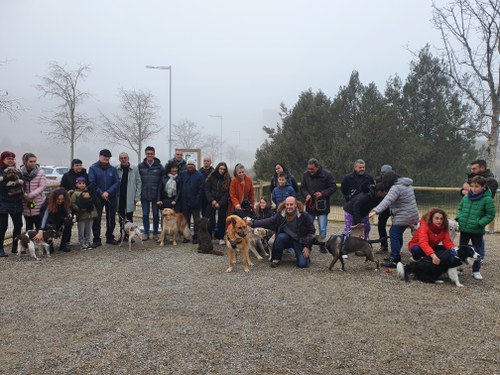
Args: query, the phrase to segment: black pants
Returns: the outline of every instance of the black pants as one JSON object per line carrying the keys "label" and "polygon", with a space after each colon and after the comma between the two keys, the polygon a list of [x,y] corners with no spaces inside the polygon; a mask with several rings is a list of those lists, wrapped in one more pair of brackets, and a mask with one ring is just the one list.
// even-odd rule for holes
{"label": "black pants", "polygon": [[207,214],[209,214],[210,228],[210,233],[214,233],[215,239],[223,239],[225,234],[225,230],[227,214],[227,206],[222,206],[218,209],[215,209],[212,207],[207,210]]}
{"label": "black pants", "polygon": [[[379,238],[387,237],[388,236],[386,226],[387,228],[387,222],[390,216],[390,209],[386,209],[385,211],[381,212],[378,216],[378,228]],[[381,241],[381,246],[387,248],[388,248],[388,242],[387,238]]]}
{"label": "black pants", "polygon": [[37,230],[40,229],[40,215],[35,215],[37,216],[24,216],[26,226],[26,230],[30,230],[36,228]]}
{"label": "black pants", "polygon": [[191,221],[191,217],[193,218],[194,224],[194,234],[196,237],[199,229],[199,220],[196,220],[200,218],[200,209],[198,208],[182,208],[182,212],[185,217],[188,224],[189,226]]}
{"label": "black pants", "polygon": [[[22,213],[17,214],[13,214],[1,213],[0,216],[0,248],[3,249],[4,245],[5,235],[8,228],[8,218],[10,214],[13,224],[13,239],[21,233],[22,225]],[[13,241],[13,248],[17,250],[17,241]]]}
{"label": "black pants", "polygon": [[116,225],[116,218],[115,220],[117,204],[116,198],[111,198],[107,200],[108,201],[101,199],[101,206],[97,208],[97,217],[94,221],[92,227],[94,240],[101,240],[101,224],[103,207],[105,207],[106,213],[106,240],[110,240],[114,239],[114,229]]}

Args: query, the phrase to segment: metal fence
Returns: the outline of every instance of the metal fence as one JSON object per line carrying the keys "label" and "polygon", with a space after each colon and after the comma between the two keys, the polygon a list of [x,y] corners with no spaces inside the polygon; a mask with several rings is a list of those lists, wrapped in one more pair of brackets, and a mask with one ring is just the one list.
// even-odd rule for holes
{"label": "metal fence", "polygon": [[[456,214],[461,198],[459,187],[432,187],[414,186],[418,206],[420,215],[421,215],[432,207],[438,207],[446,211],[450,218],[454,218]],[[344,214],[343,207],[344,201],[342,195],[337,192],[334,195],[331,204],[331,208],[329,216],[329,220],[333,221],[344,222]],[[264,195],[270,196],[269,186],[269,182],[257,181],[254,184],[255,197],[257,201]],[[500,229],[500,220],[498,214],[493,221],[487,228],[489,232],[498,232]],[[5,239],[6,244],[12,242],[12,224],[9,217],[9,224]],[[138,204],[137,209],[134,216],[138,218],[142,217],[140,204]],[[500,210],[500,202],[495,198],[495,205],[498,213]],[[57,187],[57,185],[50,185],[46,191],[50,191]],[[375,216],[374,224],[377,222],[377,216]],[[340,190],[340,183],[336,185]],[[299,196],[299,200],[304,198]],[[390,225],[390,219],[388,224]]]}

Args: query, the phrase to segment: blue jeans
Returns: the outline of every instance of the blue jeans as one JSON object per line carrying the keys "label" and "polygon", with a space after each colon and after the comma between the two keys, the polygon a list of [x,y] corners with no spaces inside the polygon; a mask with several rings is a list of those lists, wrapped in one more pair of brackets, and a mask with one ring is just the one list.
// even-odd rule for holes
{"label": "blue jeans", "polygon": [[324,237],[326,237],[327,232],[328,216],[329,215],[319,215],[314,217],[311,215],[314,223],[315,218],[319,219],[318,220],[319,234]]}
{"label": "blue jeans", "polygon": [[272,260],[281,260],[284,249],[293,248],[295,252],[296,258],[296,265],[300,268],[307,268],[309,265],[309,258],[305,258],[302,252],[304,246],[294,239],[286,233],[279,233],[276,237],[273,248],[272,253]]}
{"label": "blue jeans", "polygon": [[150,203],[151,203],[153,218],[153,234],[156,235],[158,234],[159,222],[159,209],[157,205],[156,201],[141,200],[142,210],[142,215],[144,231],[144,235],[149,235],[150,229],[149,214],[150,216]]}
{"label": "blue jeans", "polygon": [[403,243],[403,235],[404,231],[409,227],[406,226],[392,225],[389,232],[390,240],[390,249],[391,247],[390,257],[397,261],[401,260],[400,254]]}

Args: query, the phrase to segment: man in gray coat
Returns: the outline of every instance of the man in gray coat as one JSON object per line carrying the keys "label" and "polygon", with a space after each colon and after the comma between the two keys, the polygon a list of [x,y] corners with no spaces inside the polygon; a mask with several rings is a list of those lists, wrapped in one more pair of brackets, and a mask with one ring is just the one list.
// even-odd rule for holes
{"label": "man in gray coat", "polygon": [[[129,159],[129,155],[125,152],[121,152],[119,155],[119,159],[120,163],[117,167],[117,171],[120,178],[120,187],[118,191],[118,211],[120,223],[125,219],[131,222],[133,221],[133,213],[136,208],[136,203],[140,201],[142,184],[139,172],[138,167],[131,165]],[[120,235],[122,232],[122,225],[120,225]]]}

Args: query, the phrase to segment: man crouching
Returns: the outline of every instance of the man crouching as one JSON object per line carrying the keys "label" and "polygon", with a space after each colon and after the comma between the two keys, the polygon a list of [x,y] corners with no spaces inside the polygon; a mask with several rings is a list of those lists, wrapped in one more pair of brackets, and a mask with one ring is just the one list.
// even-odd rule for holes
{"label": "man crouching", "polygon": [[279,267],[284,249],[293,248],[296,255],[296,263],[299,268],[304,268],[308,267],[310,262],[309,258],[312,244],[310,239],[315,232],[315,229],[311,218],[304,208],[303,204],[290,196],[278,206],[277,213],[273,216],[265,219],[257,220],[253,220],[249,219],[249,224],[253,227],[261,227],[275,231],[276,237],[272,251],[271,266],[273,268]]}

